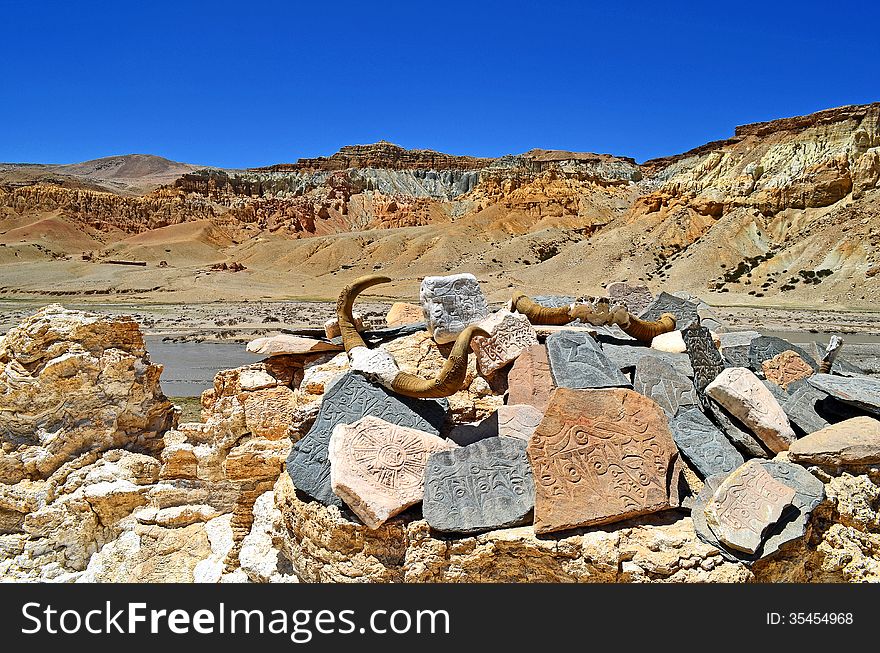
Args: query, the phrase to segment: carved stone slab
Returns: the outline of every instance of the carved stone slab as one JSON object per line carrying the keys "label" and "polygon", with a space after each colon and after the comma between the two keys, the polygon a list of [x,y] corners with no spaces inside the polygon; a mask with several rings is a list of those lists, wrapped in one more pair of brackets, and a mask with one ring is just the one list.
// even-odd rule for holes
{"label": "carved stone slab", "polygon": [[347,372],[325,392],[315,423],[307,434],[294,445],[287,460],[287,469],[295,487],[326,505],[343,506],[343,501],[332,492],[328,450],[330,438],[334,427],[339,424],[350,424],[367,415],[373,415],[391,423],[438,435],[445,420],[448,404],[446,400],[420,400],[397,396],[384,388],[369,381],[357,373]]}
{"label": "carved stone slab", "polygon": [[498,435],[505,437],[513,437],[528,441],[534,431],[543,418],[543,413],[532,406],[525,404],[520,405],[507,405],[499,407],[497,411],[498,429]]}
{"label": "carved stone slab", "polygon": [[429,330],[435,341],[441,344],[451,342],[466,328],[485,319],[489,315],[488,305],[477,280],[472,274],[465,273],[447,276],[430,276],[423,279],[420,292],[420,301]]}
{"label": "carved stone slab", "polygon": [[762,371],[766,379],[785,389],[793,382],[811,376],[814,372],[812,367],[794,351],[787,350],[762,363]]}
{"label": "carved stone slab", "polygon": [[372,416],[366,416],[349,425],[340,423],[334,427],[329,445],[329,458],[331,470],[331,486],[334,494],[344,500],[351,510],[371,529],[376,529],[389,519],[422,500],[424,495],[424,477],[429,453],[450,449],[455,446],[436,435],[393,424]]}
{"label": "carved stone slab", "polygon": [[771,359],[784,351],[793,351],[809,364],[814,371],[818,371],[818,365],[813,357],[804,349],[781,338],[772,336],[761,336],[751,341],[750,345],[749,360],[749,367],[756,372],[761,372],[763,363]]}
{"label": "carved stone slab", "polygon": [[553,382],[547,350],[544,345],[532,345],[524,350],[513,364],[508,374],[508,403],[513,404],[526,404],[531,405],[543,412],[546,408],[553,388]]}
{"label": "carved stone slab", "polygon": [[735,331],[718,334],[720,342],[720,351],[723,359],[726,365],[732,367],[748,367],[751,342],[762,335],[756,331]]}
{"label": "carved stone slab", "polygon": [[592,388],[630,386],[629,380],[605,355],[596,340],[587,333],[564,331],[550,335],[547,339],[546,344],[551,371],[555,385],[559,387],[576,388]]}
{"label": "carved stone slab", "polygon": [[648,287],[642,284],[631,284],[624,282],[616,282],[609,284],[606,288],[606,293],[613,303],[622,303],[632,315],[639,315],[648,309],[654,298]]}
{"label": "carved stone slab", "polygon": [[386,315],[386,324],[390,327],[402,326],[409,324],[417,324],[424,321],[424,314],[421,306],[413,304],[401,302],[394,302]]}
{"label": "carved stone slab", "polygon": [[757,459],[746,463],[729,475],[721,484],[705,508],[706,521],[709,527],[721,543],[739,551],[751,554],[755,553],[763,543],[765,531],[779,520],[785,509],[792,504],[796,493],[794,489],[779,482],[764,469]]}
{"label": "carved stone slab", "polygon": [[514,361],[522,352],[526,348],[539,343],[535,330],[526,316],[503,309],[481,322],[481,326],[490,333],[490,337],[476,336],[471,340],[471,346],[476,355],[477,364],[481,373],[485,376],[489,376]]}
{"label": "carved stone slab", "polygon": [[792,444],[789,450],[792,461],[804,464],[833,465],[872,465],[880,463],[880,421],[871,417],[863,416],[849,419],[826,427],[801,438]]}
{"label": "carved stone slab", "polygon": [[774,396],[752,372],[746,368],[727,368],[711,383],[706,387],[706,394],[714,399],[747,427],[773,452],[785,451],[796,438],[786,415]]}
{"label": "carved stone slab", "polygon": [[676,318],[676,328],[681,329],[685,329],[698,319],[698,304],[674,296],[665,292],[661,292],[659,296],[650,304],[640,316],[643,320],[657,320],[664,313],[672,313]]}
{"label": "carved stone slab", "polygon": [[736,418],[730,414],[716,402],[710,398],[706,402],[705,406],[714,421],[733,444],[744,454],[750,457],[759,457],[764,458],[768,456],[768,451],[755,436],[748,432],[747,427]]}
{"label": "carved stone slab", "polygon": [[578,390],[559,388],[554,392],[544,418],[527,444],[536,486],[535,533],[546,533],[578,527],[609,523],[665,509],[670,507],[668,481],[671,467],[678,453],[662,409],[650,399],[628,389]]}
{"label": "carved stone slab", "polygon": [[529,522],[534,506],[534,483],[526,452],[526,443],[516,438],[499,438],[486,439],[472,445],[430,455],[425,475],[424,517],[433,529],[444,532],[472,533],[521,525]]}
{"label": "carved stone slab", "polygon": [[671,365],[656,357],[647,356],[640,359],[636,365],[633,387],[636,391],[652,399],[671,417],[675,415],[682,409],[699,406],[699,400],[695,387],[688,377],[676,371]]}
{"label": "carved stone slab", "polygon": [[827,421],[815,411],[816,401],[828,396],[804,382],[791,382],[788,386],[789,392],[784,391],[781,387],[769,380],[764,380],[764,384],[772,393],[788,417],[791,424],[798,431],[808,434],[821,429],[828,425]]}
{"label": "carved stone slab", "polygon": [[639,362],[646,357],[654,358],[665,362],[670,365],[678,372],[688,377],[693,377],[693,369],[687,354],[664,352],[646,346],[604,343],[602,347],[603,353],[625,374],[635,369]]}
{"label": "carved stone slab", "polygon": [[816,388],[846,403],[876,414],[880,414],[880,380],[866,376],[851,376],[847,377],[824,374],[816,374],[808,379],[809,383]]}
{"label": "carved stone slab", "polygon": [[698,391],[704,392],[707,386],[724,370],[725,366],[720,353],[716,347],[709,328],[693,325],[681,331],[685,343],[688,356],[694,371],[694,384]]}
{"label": "carved stone slab", "polygon": [[719,429],[696,407],[681,412],[669,421],[675,443],[683,454],[702,477],[731,472],[744,463],[743,457]]}
{"label": "carved stone slab", "polygon": [[575,298],[571,296],[549,295],[540,295],[532,298],[534,301],[542,306],[553,308],[568,306],[575,302]]}

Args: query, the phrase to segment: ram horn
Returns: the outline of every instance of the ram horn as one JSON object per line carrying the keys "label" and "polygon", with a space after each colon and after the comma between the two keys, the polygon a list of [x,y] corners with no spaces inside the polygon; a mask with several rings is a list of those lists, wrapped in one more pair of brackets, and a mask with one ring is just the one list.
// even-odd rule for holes
{"label": "ram horn", "polygon": [[661,334],[669,332],[675,329],[676,325],[676,319],[674,315],[670,313],[664,313],[657,321],[648,321],[642,320],[630,314],[628,323],[619,325],[624,332],[642,342],[649,342],[655,337]]}
{"label": "ram horn", "polygon": [[825,374],[831,373],[832,366],[844,342],[842,337],[834,335],[827,346],[823,357],[819,364],[819,372]]}
{"label": "ram horn", "polygon": [[554,308],[542,306],[523,294],[517,294],[512,298],[511,305],[512,309],[526,316],[533,325],[564,325],[572,321],[569,312],[568,306]]}
{"label": "ram horn", "polygon": [[380,275],[369,275],[360,277],[343,289],[339,296],[336,308],[339,327],[345,350],[348,354],[353,348],[367,346],[357,329],[352,314],[353,304],[359,294],[369,287],[390,282],[391,278]]}
{"label": "ram horn", "polygon": [[467,371],[467,358],[471,339],[475,336],[490,337],[489,333],[475,325],[471,325],[459,334],[443,367],[435,379],[423,379],[417,376],[403,372],[399,372],[392,382],[392,390],[402,395],[417,398],[439,398],[449,396],[460,390],[465,379]]}

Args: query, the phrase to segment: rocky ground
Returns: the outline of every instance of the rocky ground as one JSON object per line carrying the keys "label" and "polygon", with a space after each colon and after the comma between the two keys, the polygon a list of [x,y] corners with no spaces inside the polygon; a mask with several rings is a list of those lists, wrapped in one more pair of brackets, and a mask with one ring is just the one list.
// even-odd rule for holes
{"label": "rocky ground", "polygon": [[[809,453],[763,451],[762,458],[802,469],[819,485],[821,498],[803,514],[802,531],[757,561],[742,561],[717,542],[707,541],[705,528],[692,515],[694,501],[712,499],[701,488],[714,486],[693,460],[678,455],[681,493],[665,509],[608,523],[537,534],[531,523],[467,534],[436,531],[418,504],[371,529],[344,503],[325,505],[294,487],[285,462],[294,448],[333,405],[327,391],[350,369],[345,353],[284,354],[216,375],[213,388],[201,397],[201,420],[185,422],[160,390],[160,370],[151,363],[137,322],[127,317],[84,313],[53,306],[10,326],[0,343],[0,576],[5,580],[239,582],[454,582],[467,581],[674,582],[879,581],[880,569],[880,460],[874,448],[844,455],[840,446],[821,460]],[[507,368],[486,378],[471,355],[463,389],[449,397],[439,437],[463,444],[484,438],[512,397]],[[449,352],[422,330],[389,341],[381,347],[393,355],[401,369],[427,379],[437,374]],[[689,356],[605,342],[602,346],[626,375],[639,374],[638,361],[645,355],[682,366]],[[812,375],[793,366],[759,367],[758,374],[786,381],[775,373]],[[762,426],[743,414],[746,436],[754,439]],[[795,415],[782,388],[772,396]],[[262,306],[250,316],[264,315]]]}

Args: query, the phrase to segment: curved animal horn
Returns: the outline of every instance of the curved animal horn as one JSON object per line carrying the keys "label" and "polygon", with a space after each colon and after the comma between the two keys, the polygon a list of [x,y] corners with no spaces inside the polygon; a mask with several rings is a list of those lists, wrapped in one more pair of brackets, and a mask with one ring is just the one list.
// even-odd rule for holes
{"label": "curved animal horn", "polygon": [[435,379],[424,379],[408,373],[399,372],[392,382],[392,390],[402,395],[417,398],[437,398],[449,396],[460,390],[466,376],[468,351],[472,337],[477,336],[490,337],[489,333],[475,325],[471,325],[459,334],[443,367]]}
{"label": "curved animal horn", "polygon": [[390,282],[391,278],[380,275],[369,275],[360,277],[343,289],[339,296],[336,307],[338,323],[345,350],[348,354],[354,347],[366,347],[366,344],[356,328],[352,313],[353,304],[357,296],[367,288],[372,286]]}
{"label": "curved animal horn", "polygon": [[511,304],[512,309],[524,315],[528,318],[530,323],[537,325],[564,325],[572,320],[569,314],[569,306],[554,308],[546,307],[542,306],[527,296],[521,293],[513,296]]}
{"label": "curved animal horn", "polygon": [[834,362],[844,342],[843,338],[835,335],[832,336],[828,345],[825,350],[823,357],[819,364],[819,372],[825,374],[830,374]]}
{"label": "curved animal horn", "polygon": [[625,325],[619,325],[624,332],[642,342],[649,342],[658,335],[674,330],[676,326],[676,319],[674,315],[670,313],[663,313],[658,321],[644,321],[632,315],[629,316],[629,322]]}

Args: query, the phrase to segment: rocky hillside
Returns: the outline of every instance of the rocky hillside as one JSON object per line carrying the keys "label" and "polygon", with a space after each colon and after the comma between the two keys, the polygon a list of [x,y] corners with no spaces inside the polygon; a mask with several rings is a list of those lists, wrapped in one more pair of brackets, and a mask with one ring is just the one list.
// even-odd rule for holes
{"label": "rocky hillside", "polygon": [[[168,274],[165,291],[178,291],[192,281],[191,267],[225,261],[245,264],[252,286],[282,299],[301,292],[329,299],[351,277],[380,266],[403,283],[430,274],[472,269],[494,295],[503,296],[512,284],[539,292],[551,278],[557,291],[598,293],[606,281],[643,281],[656,290],[666,285],[687,289],[717,304],[864,306],[880,299],[880,103],[825,110],[816,114],[737,127],[732,138],[707,144],[687,153],[643,163],[610,155],[539,150],[491,159],[405,149],[389,143],[345,147],[332,156],[239,171],[111,159],[34,174],[9,164],[0,168],[0,262],[46,262],[81,253],[81,239],[71,246],[52,234],[62,228],[82,231],[96,256],[125,256],[125,238],[186,222],[209,219],[230,241],[193,260],[165,244],[163,233],[155,234],[153,264],[165,259],[179,274]],[[127,195],[113,186],[128,175],[146,175],[155,180],[160,173],[176,178],[142,196]],[[46,289],[14,280],[4,291],[25,294]],[[84,278],[83,270],[68,264],[67,278]],[[273,282],[279,273],[291,280],[287,285]],[[247,292],[228,288],[229,296]]]}

